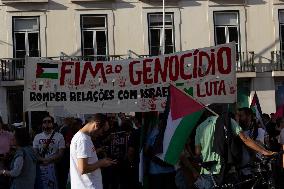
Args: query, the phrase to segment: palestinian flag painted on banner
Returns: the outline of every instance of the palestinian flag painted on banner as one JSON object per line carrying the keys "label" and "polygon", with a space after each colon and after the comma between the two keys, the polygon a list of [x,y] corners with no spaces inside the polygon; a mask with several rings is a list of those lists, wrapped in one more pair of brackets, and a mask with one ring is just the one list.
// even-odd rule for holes
{"label": "palestinian flag painted on banner", "polygon": [[205,108],[202,104],[198,102],[184,92],[177,88],[171,85],[169,92],[170,97],[169,110],[167,121],[167,125],[165,130],[163,142],[163,153],[158,155],[157,156],[164,161],[170,164],[174,165],[178,162],[181,152],[182,152],[190,134],[201,116]]}
{"label": "palestinian flag painted on banner", "polygon": [[256,92],[255,91],[250,107],[255,114],[257,120],[260,121],[260,122],[263,127],[262,116],[262,112],[258,97]]}
{"label": "palestinian flag painted on banner", "polygon": [[36,76],[36,78],[45,78],[54,79],[58,79],[58,64],[44,63],[37,63]]}

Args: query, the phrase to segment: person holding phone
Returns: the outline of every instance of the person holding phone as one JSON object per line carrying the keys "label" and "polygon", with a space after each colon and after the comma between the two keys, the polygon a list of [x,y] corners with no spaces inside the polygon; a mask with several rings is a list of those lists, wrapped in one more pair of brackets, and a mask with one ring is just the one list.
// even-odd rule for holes
{"label": "person holding phone", "polygon": [[117,161],[106,158],[98,160],[96,149],[92,141],[92,137],[95,140],[102,135],[109,129],[109,125],[106,116],[102,114],[96,114],[88,119],[86,125],[75,134],[71,142],[70,149],[70,171],[71,189],[103,189],[102,177],[101,172],[101,168],[108,167],[117,163]]}

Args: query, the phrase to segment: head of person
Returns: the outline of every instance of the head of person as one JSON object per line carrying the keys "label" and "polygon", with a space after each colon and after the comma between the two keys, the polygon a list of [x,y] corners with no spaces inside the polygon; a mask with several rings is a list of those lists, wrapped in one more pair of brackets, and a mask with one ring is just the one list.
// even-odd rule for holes
{"label": "head of person", "polygon": [[109,125],[108,121],[107,116],[103,114],[98,113],[87,119],[87,124],[84,126],[87,126],[91,136],[95,138],[102,136],[109,130]]}
{"label": "head of person", "polygon": [[72,121],[71,126],[72,132],[75,133],[79,131],[82,127],[83,126],[83,122],[80,118],[76,118]]}
{"label": "head of person", "polygon": [[133,127],[131,120],[127,119],[126,118],[123,122],[122,120],[121,128],[123,131],[130,132],[132,131]]}
{"label": "head of person", "polygon": [[266,124],[270,121],[270,116],[268,114],[264,113],[262,115],[263,123]]}
{"label": "head of person", "polygon": [[64,117],[63,123],[64,125],[69,126],[73,123],[74,119],[73,117],[66,117],[65,119]]}
{"label": "head of person", "polygon": [[30,137],[26,129],[27,128],[16,128],[15,131],[15,137],[16,145],[20,147],[22,147],[29,146],[30,144]]}
{"label": "head of person", "polygon": [[251,109],[247,107],[243,107],[243,108],[238,109],[239,115],[238,113],[239,118],[239,122],[240,126],[244,129],[248,127],[251,123],[253,120],[253,113],[252,109]]}
{"label": "head of person", "polygon": [[42,121],[42,128],[44,132],[48,132],[48,133],[52,131],[54,127],[54,118],[52,116],[48,115],[49,116],[45,116]]}
{"label": "head of person", "polygon": [[276,123],[277,117],[275,114],[276,113],[272,113],[271,112],[270,117],[271,122]]}
{"label": "head of person", "polygon": [[283,117],[279,119],[278,125],[279,129],[284,129],[284,117]]}

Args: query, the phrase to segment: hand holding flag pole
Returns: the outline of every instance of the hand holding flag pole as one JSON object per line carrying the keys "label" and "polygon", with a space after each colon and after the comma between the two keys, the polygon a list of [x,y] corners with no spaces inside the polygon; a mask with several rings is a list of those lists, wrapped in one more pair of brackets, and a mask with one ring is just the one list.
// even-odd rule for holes
{"label": "hand holding flag pole", "polygon": [[[165,114],[168,112],[166,125],[165,130],[163,133],[163,142],[158,144],[163,144],[162,145],[162,151],[155,156],[159,157],[162,160],[172,165],[176,165],[179,159],[181,153],[188,138],[195,127],[197,123],[204,111],[206,109],[211,112],[215,115],[219,115],[212,111],[211,109],[207,108],[201,103],[197,101],[188,94],[182,90],[177,88],[171,83],[169,87],[168,104],[168,111],[166,105]],[[161,148],[160,145],[156,148]]]}

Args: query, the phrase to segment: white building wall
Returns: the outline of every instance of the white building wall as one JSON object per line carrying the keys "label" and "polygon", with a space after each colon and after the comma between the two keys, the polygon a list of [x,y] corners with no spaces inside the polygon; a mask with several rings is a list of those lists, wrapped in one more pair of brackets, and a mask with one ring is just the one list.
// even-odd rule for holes
{"label": "white building wall", "polygon": [[[148,37],[148,29],[147,14],[153,12],[162,12],[162,1],[147,0],[149,1],[129,0],[74,2],[70,0],[53,0],[48,3],[19,3],[4,5],[0,2],[0,58],[13,58],[12,19],[13,16],[40,16],[40,28],[41,56],[46,56],[50,57],[59,56],[61,51],[70,56],[81,56],[81,44],[80,15],[85,14],[106,14],[108,18],[108,42],[110,55],[120,55],[127,54],[127,50],[131,50],[138,54],[149,54]],[[178,1],[176,0],[166,1],[166,12],[174,12],[175,48],[176,51],[205,47],[214,45],[214,24],[213,15],[214,11],[239,11],[240,39],[241,52],[255,51],[255,63],[270,63],[271,51],[280,49],[279,40],[279,32],[278,13],[279,9],[284,9],[284,2],[281,0],[222,0],[206,1],[184,0]],[[252,78],[252,95],[255,89],[258,94],[263,110],[268,113],[275,111],[275,94],[274,79],[271,75],[259,77],[257,73],[257,78]],[[0,108],[4,109],[2,95],[4,95],[3,88],[0,88],[1,99]]]}
{"label": "white building wall", "polygon": [[267,113],[268,114],[273,113],[276,111],[275,98],[275,82],[273,77],[269,77],[269,74],[265,73],[266,74],[261,74],[261,75],[253,79],[252,78],[251,89],[252,87],[251,93],[251,97],[250,101],[252,101],[253,96],[255,91],[256,91],[259,101],[263,113]]}

